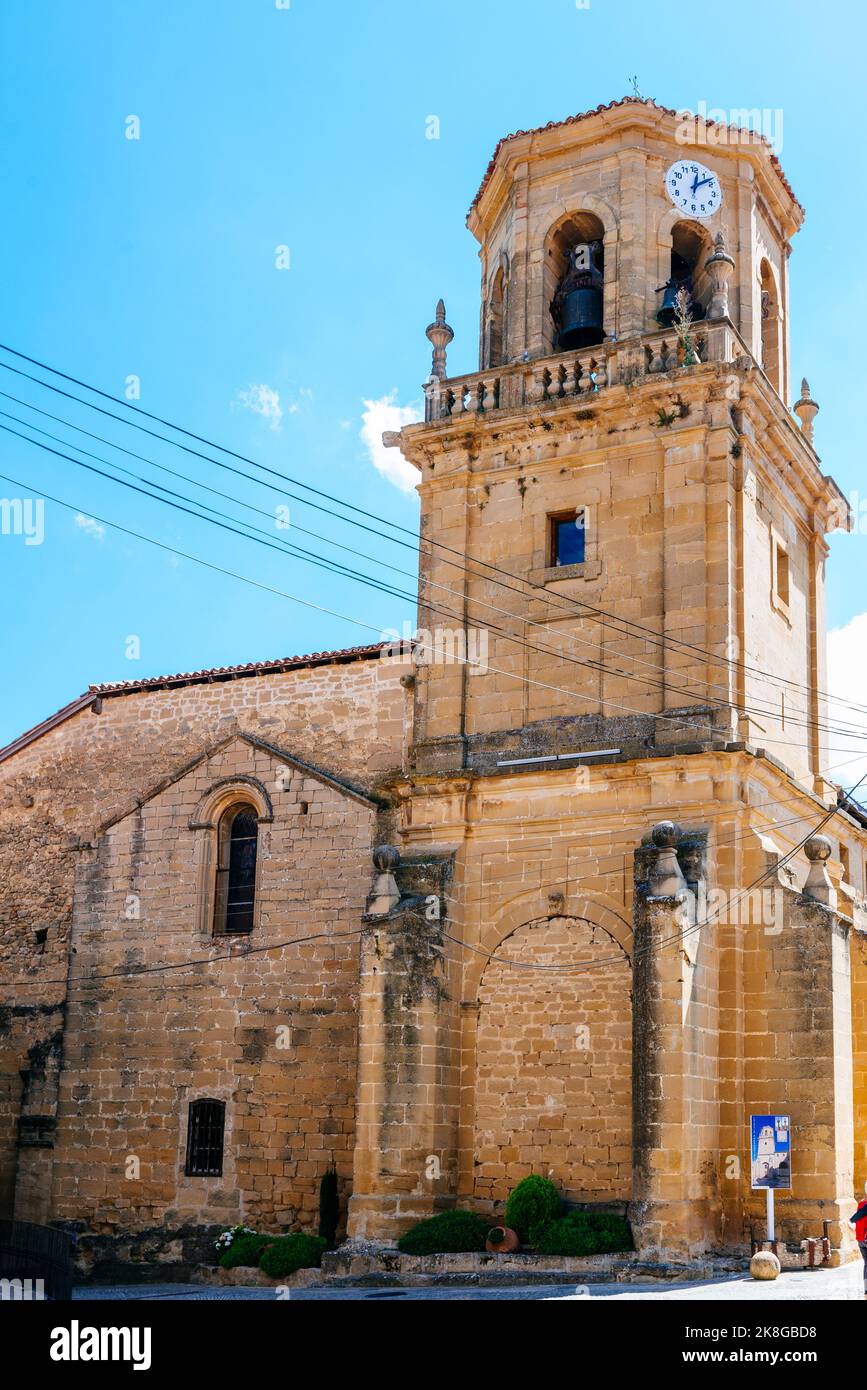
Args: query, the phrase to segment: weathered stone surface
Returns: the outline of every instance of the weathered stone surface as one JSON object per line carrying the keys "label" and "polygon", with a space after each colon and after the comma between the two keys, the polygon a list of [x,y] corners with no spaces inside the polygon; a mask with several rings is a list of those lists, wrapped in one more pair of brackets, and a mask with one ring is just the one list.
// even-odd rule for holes
{"label": "weathered stone surface", "polygon": [[[333,1158],[352,1235],[390,1241],[414,1220],[459,1203],[499,1215],[511,1185],[528,1171],[550,1173],[573,1202],[628,1201],[641,1257],[661,1267],[748,1245],[763,1203],[750,1189],[746,1122],[751,1111],[789,1113],[796,1138],[796,1191],[777,1200],[781,1239],[797,1247],[830,1221],[834,1260],[852,1253],[848,1205],[867,1179],[867,971],[864,821],[845,809],[825,826],[831,850],[810,883],[800,841],[835,801],[824,730],[824,535],[846,506],[787,409],[788,246],[801,212],[763,147],[714,153],[725,196],[720,222],[733,260],[726,319],[713,319],[697,364],[656,331],[655,313],[676,242],[696,249],[696,294],[707,309],[707,227],[684,226],[663,193],[664,170],[685,152],[671,114],[635,101],[504,144],[470,222],[481,243],[483,301],[480,375],[434,382],[425,421],[389,438],[420,469],[420,623],[440,657],[417,664],[373,655],[227,679],[225,673],[99,695],[0,761],[0,1211],[77,1226],[82,1263],[99,1278],[132,1266],[202,1264],[194,1233],[236,1223],[315,1229],[319,1180]],[[591,363],[555,352],[549,308],[568,244],[598,225],[604,247],[604,343]],[[255,930],[249,939],[213,937],[218,811],[235,792],[255,804],[260,848]],[[185,1175],[186,1114],[193,1097],[226,1102],[223,1176]],[[551,522],[580,508],[585,516],[585,562],[552,565]],[[686,829],[662,869],[650,831],[663,820]],[[756,884],[770,887],[771,919],[738,908]]]}

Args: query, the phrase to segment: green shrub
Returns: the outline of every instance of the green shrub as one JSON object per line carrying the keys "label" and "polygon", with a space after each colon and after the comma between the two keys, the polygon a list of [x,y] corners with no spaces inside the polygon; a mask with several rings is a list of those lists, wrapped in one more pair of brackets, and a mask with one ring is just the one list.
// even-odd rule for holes
{"label": "green shrub", "polygon": [[472,1212],[463,1210],[450,1210],[438,1214],[419,1223],[401,1236],[397,1243],[400,1252],[413,1255],[483,1251],[490,1226],[490,1221]]}
{"label": "green shrub", "polygon": [[340,1215],[340,1204],[336,1169],[333,1162],[321,1179],[319,1195],[319,1235],[326,1240],[328,1247],[335,1244]]}
{"label": "green shrub", "polygon": [[326,1247],[326,1242],[322,1237],[299,1233],[275,1238],[266,1244],[262,1250],[259,1263],[262,1270],[271,1277],[277,1278],[291,1274],[302,1268],[315,1268],[320,1266],[322,1255]]}
{"label": "green shrub", "polygon": [[538,1175],[530,1175],[519,1182],[509,1197],[505,1210],[504,1224],[515,1231],[523,1243],[528,1241],[531,1228],[555,1220],[559,1215],[561,1208],[561,1200],[555,1185],[548,1179]]}
{"label": "green shrub", "polygon": [[240,1234],[234,1238],[233,1243],[223,1250],[218,1259],[218,1264],[223,1268],[230,1269],[240,1266],[258,1266],[263,1247],[269,1243],[270,1237],[254,1234]]}
{"label": "green shrub", "polygon": [[531,1245],[542,1255],[582,1256],[595,1254],[620,1252],[632,1250],[633,1244],[629,1225],[625,1217],[609,1214],[574,1211],[559,1219],[535,1224],[530,1234]]}

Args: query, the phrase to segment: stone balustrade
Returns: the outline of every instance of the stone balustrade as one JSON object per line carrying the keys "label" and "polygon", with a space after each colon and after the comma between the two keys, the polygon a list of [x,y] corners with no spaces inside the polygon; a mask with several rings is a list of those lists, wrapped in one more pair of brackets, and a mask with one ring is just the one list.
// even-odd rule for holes
{"label": "stone balustrade", "polygon": [[[432,377],[425,386],[425,420],[432,421],[514,408],[556,399],[587,399],[611,386],[630,384],[646,376],[667,373],[684,365],[684,350],[673,330],[667,329],[623,342],[610,340],[591,348],[503,366],[460,377],[441,379]],[[700,362],[729,362],[749,352],[734,327],[726,320],[697,322],[692,337],[694,354]]]}

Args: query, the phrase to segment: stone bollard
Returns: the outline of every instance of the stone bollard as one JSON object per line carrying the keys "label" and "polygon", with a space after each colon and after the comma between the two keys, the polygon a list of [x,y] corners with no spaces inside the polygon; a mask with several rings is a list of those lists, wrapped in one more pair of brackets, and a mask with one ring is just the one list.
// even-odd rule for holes
{"label": "stone bollard", "polygon": [[760,1281],[771,1281],[777,1279],[782,1269],[779,1259],[770,1251],[758,1251],[752,1257],[750,1264],[750,1272],[753,1278]]}

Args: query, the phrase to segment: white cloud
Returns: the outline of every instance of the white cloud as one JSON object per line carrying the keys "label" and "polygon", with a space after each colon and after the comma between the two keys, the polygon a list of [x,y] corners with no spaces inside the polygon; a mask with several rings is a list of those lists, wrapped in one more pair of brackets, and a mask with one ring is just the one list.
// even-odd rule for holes
{"label": "white cloud", "polygon": [[97,540],[101,541],[105,535],[105,527],[97,522],[94,518],[78,513],[74,519],[75,525],[87,534]]}
{"label": "white cloud", "polygon": [[[283,413],[280,401],[279,392],[265,384],[251,385],[245,390],[240,390],[233,404],[252,411],[268,421],[270,429],[275,432],[280,429]],[[298,408],[290,406],[290,414]]]}
{"label": "white cloud", "polygon": [[413,493],[419,480],[419,474],[415,467],[408,462],[397,448],[386,448],[382,442],[382,432],[390,430],[396,431],[420,418],[421,408],[417,403],[403,406],[396,403],[396,389],[388,395],[374,401],[365,400],[360,436],[366,447],[373,466],[390,482],[404,492]]}
{"label": "white cloud", "polygon": [[[839,700],[847,700],[861,706],[867,706],[867,612],[856,615],[843,627],[831,630],[828,635],[828,694],[838,698],[828,702],[828,722],[832,725],[859,726],[867,732],[867,713],[843,704]],[[842,733],[828,734],[828,742],[836,751],[828,755],[831,781],[850,787],[867,773],[867,743],[864,736],[848,738]],[[855,792],[856,799],[867,805],[867,782]],[[847,761],[847,750],[852,748],[852,755],[861,754],[853,761]]]}

